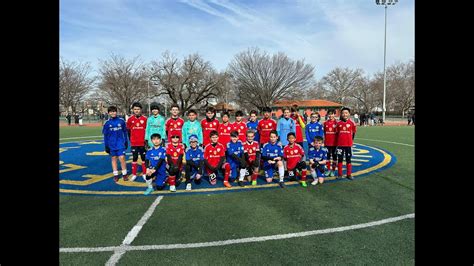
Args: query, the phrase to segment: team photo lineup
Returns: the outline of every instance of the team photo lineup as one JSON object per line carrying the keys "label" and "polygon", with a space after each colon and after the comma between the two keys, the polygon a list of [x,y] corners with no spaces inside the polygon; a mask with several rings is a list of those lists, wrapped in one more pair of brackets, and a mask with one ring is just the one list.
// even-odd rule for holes
{"label": "team photo lineup", "polygon": [[[160,114],[160,106],[154,102],[150,106],[152,114],[149,118],[142,114],[142,105],[137,102],[132,104],[132,115],[126,120],[117,116],[117,107],[113,106],[108,107],[109,118],[105,123],[102,130],[106,154],[110,155],[115,183],[121,178],[125,181],[133,182],[137,178],[143,178],[147,185],[145,196],[156,190],[163,190],[168,186],[170,192],[175,192],[181,183],[185,181],[185,190],[190,191],[194,185],[199,186],[203,181],[215,186],[221,176],[224,187],[231,188],[233,184],[243,187],[247,185],[256,186],[259,174],[262,169],[267,183],[272,183],[274,174],[278,174],[278,186],[285,188],[285,177],[291,181],[299,181],[302,187],[308,187],[307,178],[308,170],[312,180],[311,185],[323,184],[325,177],[343,178],[343,160],[346,162],[345,178],[352,180],[352,166],[351,162],[353,141],[356,133],[356,125],[350,118],[350,108],[342,108],[340,120],[335,119],[335,110],[328,110],[328,119],[321,124],[319,112],[310,113],[310,121],[305,121],[297,111],[297,106],[283,108],[283,115],[276,121],[271,118],[272,112],[271,108],[263,108],[263,117],[259,119],[257,111],[253,110],[245,123],[243,111],[235,111],[235,121],[230,123],[231,115],[223,111],[220,122],[216,117],[216,110],[212,107],[206,108],[206,118],[199,121],[195,110],[188,110],[186,121],[179,116],[179,105],[172,105],[170,109],[171,116],[167,119]],[[132,174],[128,174],[125,159],[126,151],[130,145],[132,156]],[[303,146],[303,129],[308,146],[308,151],[306,155]],[[119,176],[117,158],[122,168]],[[138,159],[141,159],[140,177]]]}

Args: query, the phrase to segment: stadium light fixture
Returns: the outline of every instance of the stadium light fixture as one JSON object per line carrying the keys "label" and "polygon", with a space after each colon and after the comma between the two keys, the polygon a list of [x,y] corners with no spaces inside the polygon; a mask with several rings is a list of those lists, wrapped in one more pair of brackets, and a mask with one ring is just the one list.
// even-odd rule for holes
{"label": "stadium light fixture", "polygon": [[383,5],[385,8],[385,22],[384,41],[384,78],[383,97],[382,119],[384,123],[385,122],[386,102],[386,41],[387,21],[387,7],[390,5],[394,5],[399,1],[397,0],[376,0],[376,4],[379,5]]}

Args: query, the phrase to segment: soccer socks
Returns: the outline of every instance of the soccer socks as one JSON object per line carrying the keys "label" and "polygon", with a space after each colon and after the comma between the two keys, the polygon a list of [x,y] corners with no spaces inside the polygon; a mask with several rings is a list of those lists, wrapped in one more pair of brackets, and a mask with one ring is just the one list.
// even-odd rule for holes
{"label": "soccer socks", "polygon": [[240,172],[239,181],[243,181],[246,173],[246,169],[240,169]]}
{"label": "soccer socks", "polygon": [[335,171],[336,170],[336,166],[337,162],[335,161],[333,161],[332,164],[332,171]]}
{"label": "soccer socks", "polygon": [[144,161],[142,164],[142,175],[145,175],[146,173],[146,165]]}
{"label": "soccer socks", "polygon": [[151,178],[146,180],[146,185],[147,183],[148,188],[153,188],[152,183],[152,179]]}
{"label": "soccer socks", "polygon": [[278,170],[280,182],[283,182],[284,176],[284,167],[282,166],[277,168],[279,169]]}
{"label": "soccer socks", "polygon": [[118,176],[118,171],[113,171],[113,175],[116,176]]}
{"label": "soccer socks", "polygon": [[252,177],[252,181],[256,181],[258,176],[258,173],[253,173],[251,179]]}
{"label": "soccer socks", "polygon": [[330,170],[331,168],[331,161],[329,160],[327,160],[326,165],[327,169]]}
{"label": "soccer socks", "polygon": [[307,170],[305,169],[301,171],[301,179],[302,181],[306,181]]}
{"label": "soccer socks", "polygon": [[127,169],[123,169],[122,171],[122,175],[127,175]]}
{"label": "soccer socks", "polygon": [[338,176],[342,176],[342,169],[343,163],[342,162],[338,162]]}
{"label": "soccer socks", "polygon": [[231,168],[229,164],[228,163],[224,165],[224,171],[225,169],[224,176],[224,181],[228,181],[229,179]]}
{"label": "soccer socks", "polygon": [[132,175],[136,176],[137,172],[137,166],[138,168],[137,163],[138,162],[132,162]]}
{"label": "soccer socks", "polygon": [[316,171],[311,171],[311,176],[314,177],[312,178],[316,180],[317,179],[316,176]]}
{"label": "soccer socks", "polygon": [[352,172],[352,165],[351,163],[347,163],[346,166],[346,170],[347,170],[346,172],[347,176],[351,176]]}
{"label": "soccer socks", "polygon": [[168,178],[168,182],[170,186],[175,186],[176,176],[169,176]]}

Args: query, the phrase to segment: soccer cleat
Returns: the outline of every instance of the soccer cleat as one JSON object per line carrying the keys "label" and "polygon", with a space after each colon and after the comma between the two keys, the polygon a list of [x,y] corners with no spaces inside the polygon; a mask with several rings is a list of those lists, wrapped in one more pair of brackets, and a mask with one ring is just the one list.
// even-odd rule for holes
{"label": "soccer cleat", "polygon": [[281,188],[285,188],[284,182],[282,181],[281,181],[278,183]]}
{"label": "soccer cleat", "polygon": [[333,177],[335,176],[335,170],[333,170],[330,172],[330,176]]}
{"label": "soccer cleat", "polygon": [[224,181],[223,183],[225,187],[230,188],[232,187],[228,181]]}
{"label": "soccer cleat", "polygon": [[351,176],[353,175],[349,175],[345,177],[348,179],[351,180],[355,179]]}
{"label": "soccer cleat", "polygon": [[154,190],[153,188],[147,188],[147,189],[144,193],[144,195],[148,195],[152,193]]}
{"label": "soccer cleat", "polygon": [[252,182],[252,186],[256,186],[257,184],[257,180],[253,180]]}
{"label": "soccer cleat", "polygon": [[214,173],[211,173],[209,176],[209,181],[211,185],[216,185],[217,181],[216,176]]}
{"label": "soccer cleat", "polygon": [[176,192],[176,188],[173,184],[171,187],[170,185],[170,192]]}
{"label": "soccer cleat", "polygon": [[303,187],[307,187],[307,185],[306,181],[301,181],[302,188]]}
{"label": "soccer cleat", "polygon": [[[136,180],[137,176],[136,175],[132,175],[132,178],[131,176],[130,181],[132,181],[132,182]],[[125,176],[124,179],[125,181]],[[127,177],[127,179],[128,179],[128,178]]]}
{"label": "soccer cleat", "polygon": [[238,181],[238,185],[241,187],[244,187],[245,186],[242,181]]}
{"label": "soccer cleat", "polygon": [[327,177],[331,176],[332,173],[333,175],[333,171],[329,170],[324,174],[326,178]]}
{"label": "soccer cleat", "polygon": [[128,175],[123,175],[122,177],[123,181],[128,181],[129,180]]}
{"label": "soccer cleat", "polygon": [[191,183],[188,183],[186,186],[186,190],[189,191],[193,188],[192,187]]}
{"label": "soccer cleat", "polygon": [[316,179],[310,184],[314,186],[318,184],[318,180]]}
{"label": "soccer cleat", "polygon": [[119,176],[117,175],[118,176],[114,176],[113,180],[114,178],[114,182],[118,182],[119,180]]}

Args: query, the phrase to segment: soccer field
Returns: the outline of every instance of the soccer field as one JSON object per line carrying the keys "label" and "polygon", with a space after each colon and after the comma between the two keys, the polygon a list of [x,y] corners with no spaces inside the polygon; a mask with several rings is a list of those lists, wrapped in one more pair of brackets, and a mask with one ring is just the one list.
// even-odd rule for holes
{"label": "soccer field", "polygon": [[[355,143],[388,151],[396,157],[396,163],[387,169],[359,177],[352,181],[329,182],[317,187],[289,186],[285,188],[251,189],[230,193],[207,193],[149,196],[92,196],[60,195],[60,265],[103,265],[107,262],[116,262],[120,265],[193,264],[201,265],[252,264],[414,264],[414,126],[388,127],[358,127]],[[60,143],[87,140],[101,140],[101,127],[60,127]],[[104,156],[96,160],[110,160]]]}

